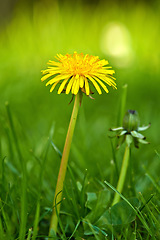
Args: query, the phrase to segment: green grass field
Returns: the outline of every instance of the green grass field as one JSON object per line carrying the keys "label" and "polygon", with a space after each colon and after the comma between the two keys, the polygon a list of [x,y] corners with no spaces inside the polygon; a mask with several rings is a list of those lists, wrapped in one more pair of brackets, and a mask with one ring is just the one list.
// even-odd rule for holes
{"label": "green grass field", "polygon": [[[95,92],[93,100],[84,95],[80,109],[72,143],[64,189],[57,237],[54,239],[99,240],[141,240],[160,239],[160,145],[159,136],[160,110],[159,105],[160,79],[160,50],[159,39],[160,5],[157,0],[151,3],[137,2],[124,3],[101,1],[87,2],[77,1],[73,3],[69,1],[53,1],[36,1],[30,6],[25,3],[17,2],[10,19],[1,29],[0,34],[0,240],[47,239],[55,188],[61,159],[60,154],[63,150],[64,144],[73,104],[68,104],[73,96],[64,94],[58,95],[55,89],[52,94],[41,80],[41,70],[46,69],[48,60],[54,60],[54,56],[58,53],[64,54],[76,52],[98,56],[102,59],[107,59],[116,72],[117,91],[109,87],[109,93],[100,95]],[[140,116],[141,126],[151,123],[151,127],[144,133],[150,143],[149,145],[140,145],[139,150],[132,145],[130,159],[125,182],[120,202],[113,206],[112,205],[124,153],[125,144],[116,150],[116,138],[110,138],[109,128],[122,126],[122,117],[128,109],[137,110]]]}

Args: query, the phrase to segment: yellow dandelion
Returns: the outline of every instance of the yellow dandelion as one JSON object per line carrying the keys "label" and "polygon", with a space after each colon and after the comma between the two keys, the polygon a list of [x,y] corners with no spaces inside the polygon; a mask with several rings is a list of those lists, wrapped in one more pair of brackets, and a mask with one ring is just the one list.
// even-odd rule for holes
{"label": "yellow dandelion", "polygon": [[67,94],[71,93],[75,95],[80,91],[84,92],[87,96],[91,93],[90,84],[94,86],[99,94],[102,94],[101,87],[108,93],[108,89],[105,85],[113,86],[111,87],[116,88],[115,78],[112,75],[116,72],[110,68],[108,61],[104,60],[100,60],[98,56],[89,56],[88,54],[84,55],[83,53],[79,54],[75,51],[74,54],[68,54],[64,55],[60,54],[57,54],[56,59],[59,61],[49,61],[48,64],[50,65],[46,70],[42,70],[42,74],[45,75],[40,79],[43,81],[49,79],[45,86],[52,85],[50,91],[51,92],[53,91],[58,83],[61,83],[58,90],[58,94],[64,92]]}

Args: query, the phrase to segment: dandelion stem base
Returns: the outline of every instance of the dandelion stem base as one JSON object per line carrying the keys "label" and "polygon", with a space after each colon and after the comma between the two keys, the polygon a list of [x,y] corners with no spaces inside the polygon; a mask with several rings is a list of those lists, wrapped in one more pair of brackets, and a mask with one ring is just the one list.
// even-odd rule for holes
{"label": "dandelion stem base", "polygon": [[63,151],[60,167],[58,177],[53,204],[53,210],[51,218],[49,233],[49,236],[53,237],[53,234],[56,234],[57,230],[58,220],[58,216],[60,211],[60,207],[62,199],[63,186],[65,178],[67,167],[68,160],[71,144],[74,130],[78,113],[80,102],[80,93],[79,93],[75,96],[75,100],[71,117],[69,126]]}

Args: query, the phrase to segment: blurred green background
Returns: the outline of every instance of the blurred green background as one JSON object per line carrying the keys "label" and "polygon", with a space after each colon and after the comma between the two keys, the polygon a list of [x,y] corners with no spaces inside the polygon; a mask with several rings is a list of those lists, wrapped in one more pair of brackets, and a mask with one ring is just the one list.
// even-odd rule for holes
{"label": "blurred green background", "polygon": [[[19,164],[14,153],[14,147],[11,143],[12,139],[11,135],[8,131],[9,127],[5,106],[5,101],[9,102],[21,148],[23,152],[32,186],[37,184],[38,163],[30,150],[39,158],[44,150],[51,127],[54,126],[54,133],[52,139],[58,148],[62,151],[73,103],[68,105],[72,95],[57,95],[56,91],[50,94],[49,89],[41,80],[41,70],[46,69],[48,60],[54,60],[54,56],[58,53],[65,54],[74,52],[95,55],[108,60],[111,66],[115,69],[118,89],[114,91],[111,87],[109,94],[104,93],[100,96],[96,93],[94,94],[95,100],[84,96],[77,123],[70,158],[70,162],[83,172],[87,168],[91,176],[99,176],[103,179],[109,179],[111,167],[112,152],[110,143],[108,129],[117,126],[119,108],[124,84],[128,85],[126,109],[133,109],[139,112],[142,125],[151,122],[151,127],[145,134],[151,144],[147,146],[141,146],[140,150],[134,149],[132,157],[137,177],[140,182],[144,172],[143,166],[158,178],[160,166],[159,159],[155,151],[160,152],[159,132],[160,114],[159,99],[160,85],[159,81],[160,77],[160,46],[159,42],[160,32],[160,1],[101,1],[80,1],[52,0],[18,1],[1,1],[0,50],[0,120],[1,156],[7,156],[6,161],[9,167],[7,179],[11,178],[9,173],[15,168],[20,170]],[[59,165],[59,159],[51,147],[48,157],[47,163],[45,167],[46,195],[48,190],[50,200],[52,201],[54,188]],[[138,190],[143,190],[143,184],[137,185]],[[119,151],[119,156],[123,155],[123,146]]]}

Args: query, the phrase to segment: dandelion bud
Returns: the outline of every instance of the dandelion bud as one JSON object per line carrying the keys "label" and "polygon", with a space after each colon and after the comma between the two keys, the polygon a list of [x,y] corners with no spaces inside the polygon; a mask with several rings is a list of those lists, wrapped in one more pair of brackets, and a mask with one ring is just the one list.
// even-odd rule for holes
{"label": "dandelion bud", "polygon": [[139,126],[139,117],[137,111],[133,110],[128,110],[125,115],[123,121],[123,127],[129,134],[132,131],[137,131]]}
{"label": "dandelion bud", "polygon": [[117,148],[123,143],[126,141],[127,145],[130,146],[133,141],[136,148],[137,147],[138,148],[139,143],[146,144],[150,143],[144,140],[146,136],[144,136],[139,132],[142,131],[146,130],[150,127],[150,123],[148,126],[145,126],[139,127],[140,122],[139,117],[137,111],[133,110],[128,110],[125,115],[123,121],[123,126],[111,129],[109,130],[118,132],[120,133],[116,136],[119,138],[119,142],[117,146]]}

